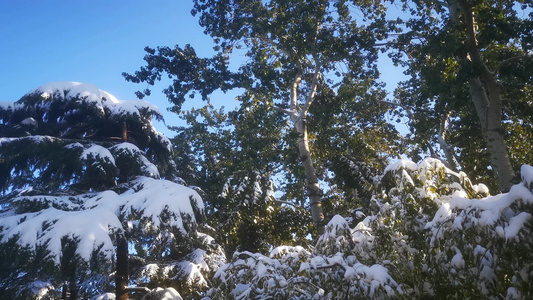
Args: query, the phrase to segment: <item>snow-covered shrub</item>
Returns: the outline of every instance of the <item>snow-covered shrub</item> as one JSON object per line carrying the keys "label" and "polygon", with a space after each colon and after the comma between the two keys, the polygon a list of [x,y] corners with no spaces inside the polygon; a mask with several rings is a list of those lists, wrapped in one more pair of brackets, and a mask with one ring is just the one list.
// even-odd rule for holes
{"label": "snow-covered shrub", "polygon": [[[433,296],[441,298],[523,298],[531,297],[532,290],[529,280],[533,274],[533,248],[531,215],[533,202],[533,196],[527,180],[513,187],[509,193],[492,196],[488,196],[488,189],[483,184],[473,185],[464,173],[457,173],[447,169],[439,160],[427,159],[417,165],[404,160],[388,167],[381,181],[382,193],[374,195],[375,212],[355,228],[354,235],[357,241],[355,254],[366,263],[386,262],[392,275],[402,287],[407,298]],[[521,173],[528,174],[531,167],[524,166]]]}
{"label": "snow-covered shrub", "polygon": [[347,299],[364,299],[369,297],[382,298],[393,298],[401,294],[401,290],[394,280],[389,275],[386,267],[378,265],[367,266],[359,262],[356,256],[349,254],[354,245],[350,229],[347,222],[340,216],[335,216],[326,227],[326,232],[320,237],[315,249],[311,252],[301,247],[281,246],[273,249],[268,257],[258,253],[242,252],[236,252],[231,262],[220,268],[216,273],[213,279],[215,287],[208,291],[209,299]]}
{"label": "snow-covered shrub", "polygon": [[427,159],[418,164],[404,160],[388,166],[371,201],[371,213],[352,229],[344,218],[338,215],[332,218],[312,249],[297,247],[277,247],[267,256],[256,253],[236,252],[231,262],[220,268],[213,278],[214,287],[209,290],[207,299],[370,299],[414,299],[418,298],[487,299],[528,299],[532,297],[533,255],[532,223],[533,203],[533,166],[522,166],[522,182],[514,186],[508,193],[490,196],[484,184],[473,185],[466,175],[448,170],[439,160]]}

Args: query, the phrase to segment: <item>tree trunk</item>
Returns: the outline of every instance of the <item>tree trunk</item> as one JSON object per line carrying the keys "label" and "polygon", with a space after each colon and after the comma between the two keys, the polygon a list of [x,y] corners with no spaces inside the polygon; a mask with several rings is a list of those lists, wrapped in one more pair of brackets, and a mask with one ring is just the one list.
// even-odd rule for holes
{"label": "tree trunk", "polygon": [[[498,103],[488,99],[487,94],[479,78],[474,78],[470,80],[469,91],[475,106],[482,129],[482,133],[486,143],[487,149],[490,154],[491,165],[501,191],[505,191],[509,189],[515,176],[511,164],[504,138],[504,131],[501,120],[501,100],[499,100],[499,105],[492,105]],[[499,97],[499,93],[496,95],[495,89],[492,90],[493,97]]]}
{"label": "tree trunk", "polygon": [[474,17],[471,7],[466,0],[448,0],[449,7],[450,19],[456,23],[460,23],[459,14],[461,11],[464,15],[464,22],[467,38],[466,42],[467,50],[467,55],[458,59],[463,68],[471,66],[476,75],[470,79],[469,86],[469,92],[475,107],[480,123],[483,137],[490,155],[491,166],[493,170],[501,191],[507,191],[511,186],[515,175],[511,164],[504,137],[504,132],[501,119],[502,111],[501,88],[494,75],[487,67],[482,58],[478,46],[476,37]]}
{"label": "tree trunk", "polygon": [[322,194],[318,181],[315,168],[314,168],[311,157],[311,152],[309,147],[306,122],[305,119],[301,119],[294,124],[299,136],[298,137],[298,144],[300,156],[306,177],[307,189],[308,196],[310,200],[310,209],[314,224],[319,224],[324,221],[324,216],[322,210],[321,198]]}
{"label": "tree trunk", "polygon": [[117,252],[116,257],[117,261],[115,281],[116,289],[116,300],[128,300],[128,293],[126,289],[128,285],[128,243],[123,232],[118,234],[117,235]]}
{"label": "tree trunk", "polygon": [[297,103],[298,101],[298,88],[302,77],[302,73],[298,73],[295,78],[291,90],[290,111],[285,111],[289,116],[298,134],[298,147],[302,163],[306,177],[306,188],[310,203],[310,210],[313,220],[316,225],[321,225],[324,219],[321,201],[322,193],[320,189],[316,172],[312,162],[311,153],[309,146],[307,130],[306,118],[308,114],[309,108],[314,99],[318,84],[318,80],[320,75],[320,65],[315,56],[316,63],[314,76],[311,84],[311,88],[307,96],[303,107],[299,108]]}

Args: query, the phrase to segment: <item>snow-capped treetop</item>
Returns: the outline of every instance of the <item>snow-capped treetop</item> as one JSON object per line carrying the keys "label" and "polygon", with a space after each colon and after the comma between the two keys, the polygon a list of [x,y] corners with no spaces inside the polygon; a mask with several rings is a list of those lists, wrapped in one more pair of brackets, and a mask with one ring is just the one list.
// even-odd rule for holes
{"label": "snow-capped treetop", "polygon": [[[120,100],[108,92],[101,90],[94,85],[86,83],[72,82],[54,82],[43,85],[27,93],[22,99],[31,97],[38,95],[41,101],[38,105],[45,106],[50,106],[53,101],[63,101],[68,100],[83,101],[88,103],[92,103],[103,113],[107,110],[112,114],[117,115],[128,114],[137,115],[141,115],[140,111],[147,112],[158,117],[162,116],[160,110],[154,105],[146,101],[140,100]],[[20,107],[20,104],[16,103],[11,104],[15,110]],[[9,103],[0,103],[0,106],[9,106]]]}
{"label": "snow-capped treetop", "polygon": [[[133,176],[143,175],[153,177],[173,177],[174,168],[170,155],[172,150],[170,140],[154,128],[152,118],[162,118],[160,110],[155,106],[145,101],[137,100],[122,101],[93,85],[74,82],[56,82],[44,85],[33,90],[15,102],[0,102],[0,143],[3,151],[4,167],[0,172],[0,189],[37,187],[54,189],[71,186],[81,189],[102,190],[129,179]],[[125,145],[136,151],[126,151]],[[25,157],[24,162],[16,157]]]}
{"label": "snow-capped treetop", "polygon": [[[161,118],[160,109],[145,101],[122,101],[92,85],[72,82],[59,82],[45,85],[33,90],[16,102],[0,103],[0,252],[8,251],[16,257],[8,268],[0,267],[0,284],[17,293],[24,291],[29,294],[16,294],[21,298],[30,298],[43,293],[49,298],[59,298],[66,279],[70,281],[71,298],[88,298],[106,291],[115,271],[119,279],[118,261],[132,260],[138,263],[130,267],[130,283],[145,284],[166,278],[180,281],[193,286],[197,280],[205,282],[204,275],[226,260],[212,238],[198,232],[204,221],[204,203],[195,190],[167,179],[175,179],[176,169],[172,158],[170,141],[152,126],[152,117]],[[163,274],[147,278],[142,272],[148,265],[157,267]],[[131,246],[124,253],[117,250],[120,243]]]}

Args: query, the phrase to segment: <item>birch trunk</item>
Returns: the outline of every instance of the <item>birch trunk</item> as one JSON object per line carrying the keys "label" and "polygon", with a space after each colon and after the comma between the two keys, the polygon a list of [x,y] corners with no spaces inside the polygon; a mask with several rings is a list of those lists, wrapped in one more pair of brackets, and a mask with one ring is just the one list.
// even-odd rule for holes
{"label": "birch trunk", "polygon": [[462,12],[464,16],[465,28],[467,36],[467,56],[458,58],[460,63],[463,67],[470,65],[480,74],[470,79],[469,86],[469,92],[475,107],[480,123],[483,137],[490,155],[491,166],[493,170],[499,186],[500,190],[504,191],[509,189],[515,176],[510,160],[504,137],[504,132],[501,119],[502,111],[501,88],[494,75],[488,68],[481,56],[478,46],[476,37],[474,17],[471,7],[466,0],[448,0],[450,19],[456,23],[459,23],[459,13]]}
{"label": "birch trunk", "polygon": [[305,98],[305,103],[299,110],[298,101],[298,88],[302,78],[301,72],[295,76],[291,90],[290,111],[286,111],[290,118],[298,134],[298,147],[302,163],[306,177],[306,188],[310,203],[310,210],[314,224],[321,224],[324,218],[321,201],[322,193],[318,181],[315,169],[312,162],[312,157],[309,145],[306,120],[310,106],[314,99],[318,84],[318,80],[320,75],[320,64],[315,56],[315,70],[309,93]]}
{"label": "birch trunk", "polygon": [[315,168],[314,168],[311,157],[311,152],[309,147],[307,131],[307,127],[305,119],[301,119],[294,125],[298,133],[298,144],[300,156],[306,177],[306,188],[310,203],[310,209],[314,224],[318,224],[323,221],[324,217],[322,210],[321,198],[322,194],[318,181]]}

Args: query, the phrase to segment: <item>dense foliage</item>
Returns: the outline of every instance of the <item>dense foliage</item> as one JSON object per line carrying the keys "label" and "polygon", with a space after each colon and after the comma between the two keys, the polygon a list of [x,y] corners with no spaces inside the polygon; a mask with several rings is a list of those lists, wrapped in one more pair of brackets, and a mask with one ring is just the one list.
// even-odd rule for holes
{"label": "dense foliage", "polygon": [[530,279],[533,274],[532,240],[533,222],[533,166],[522,166],[522,182],[512,187],[509,193],[489,197],[486,185],[473,185],[464,173],[453,172],[436,159],[426,159],[417,165],[407,160],[402,160],[387,167],[372,198],[372,212],[367,216],[360,215],[361,219],[354,227],[350,227],[348,220],[338,215],[332,218],[313,248],[282,246],[273,249],[268,256],[257,253],[236,252],[230,262],[219,269],[213,279],[215,287],[208,291],[209,298],[254,299],[290,298],[295,299],[415,299],[431,297],[458,299],[527,299],[533,296]]}
{"label": "dense foliage", "polygon": [[[404,11],[408,13],[397,26],[398,35],[389,43],[393,51],[389,53],[395,62],[405,67],[408,79],[400,84],[395,94],[402,115],[409,115],[412,137],[418,146],[412,154],[413,159],[420,159],[420,153],[438,145],[445,154],[452,168],[459,168],[471,175],[473,179],[485,181],[493,191],[508,189],[513,182],[517,183],[517,174],[522,163],[531,161],[533,152],[524,149],[531,149],[532,127],[532,80],[531,69],[533,65],[533,3],[529,1],[472,1],[456,0],[434,1],[401,1]],[[501,145],[496,149],[498,140],[508,147]],[[502,166],[507,159],[511,165]]]}
{"label": "dense foliage", "polygon": [[120,258],[118,247],[125,240],[125,255],[122,259],[129,263],[129,283],[127,267],[125,284],[145,285],[151,288],[172,282],[184,294],[192,293],[198,285],[206,284],[204,277],[224,262],[224,255],[209,236],[198,232],[204,225],[203,201],[195,191],[174,182],[176,172],[171,159],[171,145],[169,140],[154,129],[151,123],[152,117],[161,117],[158,109],[145,101],[122,101],[91,85],[67,82],[60,82],[42,86],[24,96],[19,101],[0,104],[0,154],[1,185],[0,240],[0,277],[2,297],[7,298],[84,298],[119,289],[114,277],[121,276],[118,265]]}
{"label": "dense foliage", "polygon": [[[0,104],[0,298],[126,299],[126,286],[136,287],[150,299],[477,299],[533,299],[533,171],[532,162],[533,114],[532,74],[533,28],[532,2],[507,0],[383,1],[194,0],[193,13],[214,43],[214,56],[201,59],[192,45],[146,48],[145,65],[132,74],[124,73],[125,80],[152,85],[168,76],[170,85],[163,91],[185,124],[172,129],[177,133],[170,141],[152,127],[152,118],[162,118],[157,108],[142,100],[121,101],[91,85],[59,82],[40,87],[14,102]],[[385,92],[377,62],[379,51],[386,52],[396,64],[404,67],[407,79],[398,85],[391,100]],[[236,109],[215,108],[210,99],[216,90],[238,92]],[[182,112],[182,105],[199,94],[208,104]],[[390,120],[408,120],[409,132],[403,137]],[[148,89],[136,94],[141,99],[152,92]]]}

